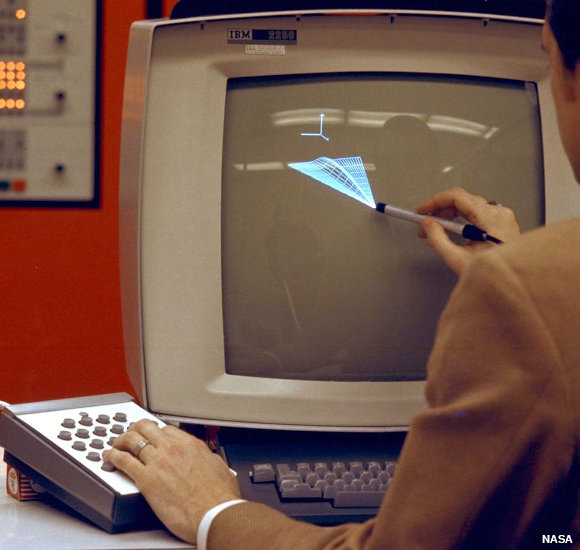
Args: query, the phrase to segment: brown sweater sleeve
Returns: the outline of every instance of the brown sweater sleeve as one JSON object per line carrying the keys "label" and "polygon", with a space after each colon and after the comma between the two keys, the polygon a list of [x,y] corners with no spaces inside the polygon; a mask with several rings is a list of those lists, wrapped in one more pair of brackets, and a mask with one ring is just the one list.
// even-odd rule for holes
{"label": "brown sweater sleeve", "polygon": [[210,528],[207,546],[208,550],[243,550],[247,549],[282,550],[298,550],[362,548],[373,528],[374,520],[361,524],[346,524],[338,527],[324,528],[290,519],[281,513],[264,505],[255,503],[244,503],[228,508],[219,514],[213,521]]}
{"label": "brown sweater sleeve", "polygon": [[554,487],[568,474],[573,454],[572,430],[559,351],[544,320],[520,279],[499,255],[481,254],[458,284],[440,321],[435,344],[429,361],[427,393],[429,408],[414,415],[396,474],[376,519],[363,524],[351,524],[330,528],[322,528],[294,521],[259,504],[243,504],[229,508],[215,519],[209,534],[208,550],[437,550],[485,548],[506,550],[517,546]]}

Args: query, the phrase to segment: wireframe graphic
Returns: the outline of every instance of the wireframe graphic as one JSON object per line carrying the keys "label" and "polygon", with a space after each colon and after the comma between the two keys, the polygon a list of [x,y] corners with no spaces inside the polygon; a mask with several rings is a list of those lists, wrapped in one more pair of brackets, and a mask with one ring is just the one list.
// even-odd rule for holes
{"label": "wireframe graphic", "polygon": [[320,125],[319,132],[317,133],[313,133],[301,132],[301,136],[321,137],[323,139],[330,142],[330,138],[323,134],[324,117],[325,117],[324,113],[320,113]]}
{"label": "wireframe graphic", "polygon": [[333,159],[326,157],[321,157],[311,161],[296,163],[289,163],[288,166],[350,197],[355,199],[372,208],[376,206],[371,188],[362,159],[359,155],[355,157],[349,157]]}

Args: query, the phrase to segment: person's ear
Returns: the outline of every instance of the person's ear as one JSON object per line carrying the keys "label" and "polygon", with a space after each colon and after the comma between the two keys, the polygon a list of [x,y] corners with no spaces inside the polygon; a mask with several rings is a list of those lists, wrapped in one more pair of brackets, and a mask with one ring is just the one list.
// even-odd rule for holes
{"label": "person's ear", "polygon": [[580,60],[576,64],[575,69],[571,69],[565,66],[562,58],[559,70],[561,71],[561,78],[563,98],[568,102],[576,102],[580,103]]}

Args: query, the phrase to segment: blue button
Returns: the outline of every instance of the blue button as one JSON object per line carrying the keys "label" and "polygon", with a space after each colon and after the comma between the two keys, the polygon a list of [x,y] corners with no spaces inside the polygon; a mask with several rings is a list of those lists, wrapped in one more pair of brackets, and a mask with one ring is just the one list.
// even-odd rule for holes
{"label": "blue button", "polygon": [[10,181],[0,180],[0,191],[8,191],[10,188]]}

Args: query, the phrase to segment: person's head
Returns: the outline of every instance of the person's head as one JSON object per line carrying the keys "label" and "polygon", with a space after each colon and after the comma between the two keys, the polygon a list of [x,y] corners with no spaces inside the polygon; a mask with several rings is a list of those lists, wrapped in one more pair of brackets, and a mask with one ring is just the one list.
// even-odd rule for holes
{"label": "person's head", "polygon": [[564,147],[573,168],[576,178],[580,183],[580,0],[547,0],[546,22],[544,26],[542,43],[550,58],[552,90],[556,107],[560,132]]}

